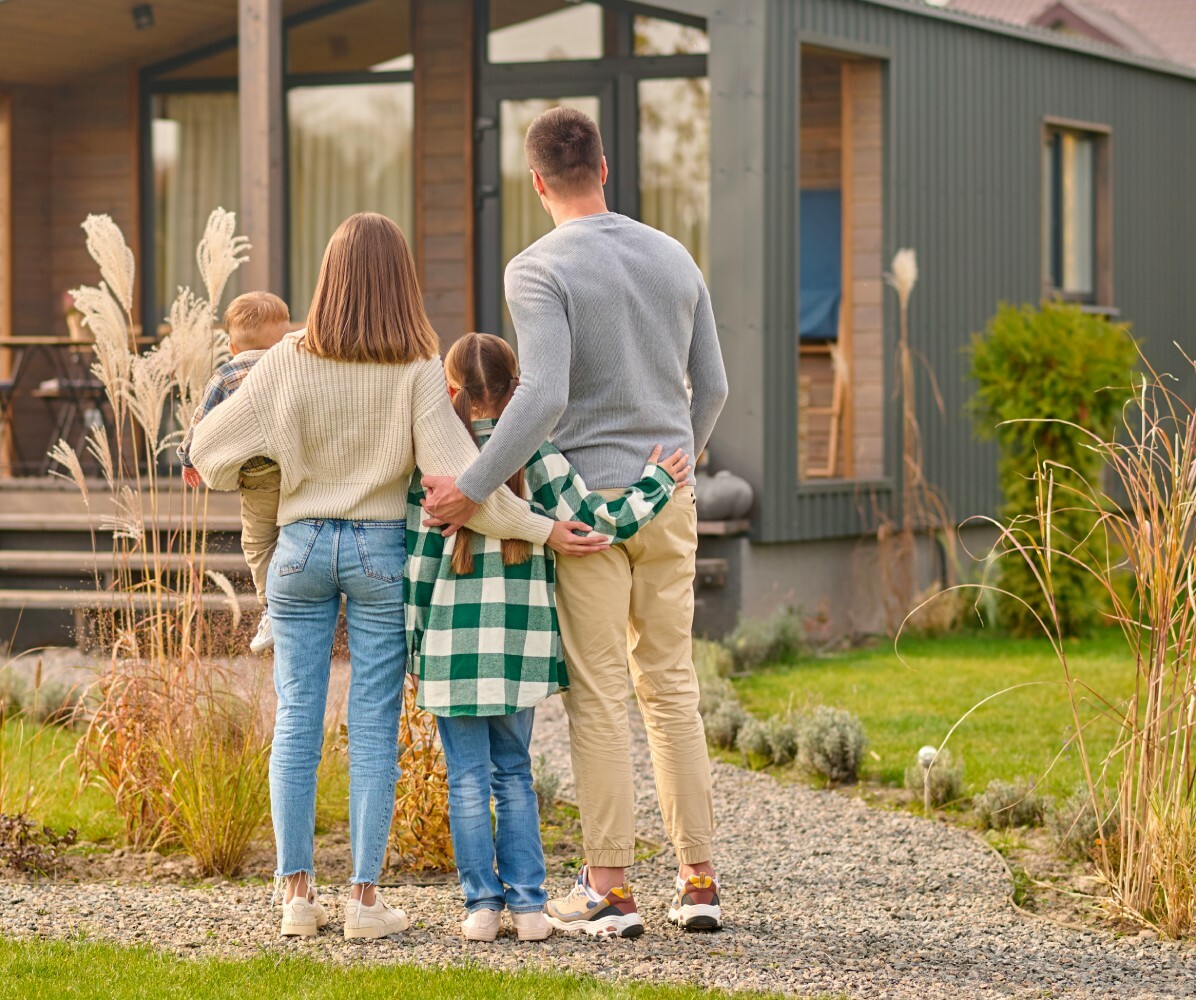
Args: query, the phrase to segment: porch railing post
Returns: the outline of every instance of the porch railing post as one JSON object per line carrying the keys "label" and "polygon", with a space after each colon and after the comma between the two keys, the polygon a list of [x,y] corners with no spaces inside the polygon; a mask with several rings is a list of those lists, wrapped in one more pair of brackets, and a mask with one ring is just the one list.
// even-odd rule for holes
{"label": "porch railing post", "polygon": [[247,236],[252,246],[250,258],[243,271],[243,286],[248,289],[262,289],[285,294],[284,196],[283,50],[281,0],[239,0],[239,92],[240,184],[239,231]]}

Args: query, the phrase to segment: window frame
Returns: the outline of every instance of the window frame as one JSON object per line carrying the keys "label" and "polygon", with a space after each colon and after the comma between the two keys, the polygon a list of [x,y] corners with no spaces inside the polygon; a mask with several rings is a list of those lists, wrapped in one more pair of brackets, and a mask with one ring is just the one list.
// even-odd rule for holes
{"label": "window frame", "polygon": [[[1055,280],[1054,237],[1041,239],[1040,249],[1040,276],[1043,299],[1074,302],[1097,312],[1116,313],[1113,290],[1113,131],[1110,125],[1055,116],[1043,116],[1040,130],[1040,169],[1047,169],[1046,151],[1056,137],[1067,134],[1079,136],[1092,142],[1094,151],[1093,178],[1092,251],[1093,288],[1090,293],[1069,292],[1059,287]],[[1060,230],[1051,215],[1052,197],[1047,186],[1058,182],[1043,176],[1041,180],[1041,201],[1039,215],[1039,230],[1043,234]]]}
{"label": "window frame", "polygon": [[[144,67],[139,73],[139,234],[143,260],[151,262],[141,272],[141,323],[144,330],[157,330],[161,319],[159,314],[155,248],[156,223],[152,131],[155,97],[172,93],[239,93],[239,78],[230,76],[162,79],[163,75],[239,46],[239,34],[234,34],[177,56]],[[289,151],[289,91],[302,87],[385,83],[415,83],[415,69],[329,73],[290,73],[288,66],[288,42],[291,29],[371,0],[331,0],[323,4],[282,18],[282,60],[284,68],[282,95],[283,149]],[[282,298],[289,302],[291,291],[290,253],[291,249],[290,214],[288,210],[284,215],[284,249],[287,265],[284,269]],[[289,152],[283,156],[283,198],[286,205],[290,204],[291,185]],[[415,0],[408,11],[413,17]]]}

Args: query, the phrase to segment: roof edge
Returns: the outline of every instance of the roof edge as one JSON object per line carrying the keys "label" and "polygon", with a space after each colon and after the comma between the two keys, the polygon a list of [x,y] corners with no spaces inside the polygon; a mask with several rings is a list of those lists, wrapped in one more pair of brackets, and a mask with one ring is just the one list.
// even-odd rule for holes
{"label": "roof edge", "polygon": [[1141,55],[1086,39],[1069,36],[1036,26],[1024,26],[958,10],[933,6],[921,0],[857,0],[863,3],[895,10],[902,13],[944,21],[976,30],[1002,35],[1033,44],[1059,49],[1086,56],[1127,65],[1148,71],[1181,78],[1196,82],[1196,67]]}

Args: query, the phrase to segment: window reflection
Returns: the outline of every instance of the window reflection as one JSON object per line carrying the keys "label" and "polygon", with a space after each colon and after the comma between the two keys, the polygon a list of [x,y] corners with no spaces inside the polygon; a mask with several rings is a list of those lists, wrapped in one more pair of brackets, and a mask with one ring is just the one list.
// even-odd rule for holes
{"label": "window reflection", "polygon": [[703,29],[653,17],[638,15],[634,17],[633,54],[639,56],[661,56],[687,54],[708,54],[710,50],[708,33]]}
{"label": "window reflection", "polygon": [[294,88],[288,92],[290,175],[290,302],[294,319],[301,323],[309,307],[326,243],[338,225],[351,214],[362,211],[378,212],[396,221],[410,238],[413,212],[413,86],[410,82]]}
{"label": "window reflection", "polygon": [[602,58],[603,54],[603,8],[596,3],[569,3],[558,0],[491,0],[488,43],[488,58],[491,63],[535,62]]}

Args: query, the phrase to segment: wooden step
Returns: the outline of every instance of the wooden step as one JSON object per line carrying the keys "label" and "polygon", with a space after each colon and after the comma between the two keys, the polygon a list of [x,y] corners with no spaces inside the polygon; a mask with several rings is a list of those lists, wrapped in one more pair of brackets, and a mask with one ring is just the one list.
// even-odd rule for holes
{"label": "wooden step", "polygon": [[[0,532],[89,532],[94,529],[98,534],[110,534],[100,528],[101,518],[98,514],[89,518],[86,514],[70,513],[6,513],[0,513]],[[227,514],[209,515],[204,523],[208,532],[239,533],[241,529],[240,516]],[[163,516],[158,519],[159,531],[174,531],[184,526],[183,520],[176,516]],[[150,525],[147,517],[146,526]],[[188,518],[186,525],[191,523]]]}
{"label": "wooden step", "polygon": [[699,588],[726,588],[729,567],[728,560],[721,558],[697,558],[696,563],[696,583]]}
{"label": "wooden step", "polygon": [[[142,592],[130,594],[104,590],[32,590],[24,589],[6,590],[0,589],[0,608],[24,610],[74,610],[134,608],[139,611],[154,610],[161,606],[173,608],[179,606],[185,599],[179,595],[167,594],[160,597]],[[204,608],[210,611],[228,610],[228,599],[223,593],[208,591],[202,595]],[[237,594],[237,602],[243,612],[257,610],[260,606],[254,593]]]}
{"label": "wooden step", "polygon": [[[32,576],[91,575],[97,568],[101,574],[112,573],[114,564],[111,554],[106,552],[43,550],[0,550],[0,572],[14,572]],[[197,568],[228,574],[248,574],[248,567],[241,552],[210,553],[195,561]],[[174,572],[187,566],[190,560],[177,552],[159,556],[159,562],[164,570]],[[130,568],[136,573],[143,572],[145,564],[139,554],[130,560]]]}
{"label": "wooden step", "polygon": [[702,536],[733,536],[747,534],[751,528],[751,522],[747,519],[742,520],[708,521],[698,520],[697,525],[697,535]]}

